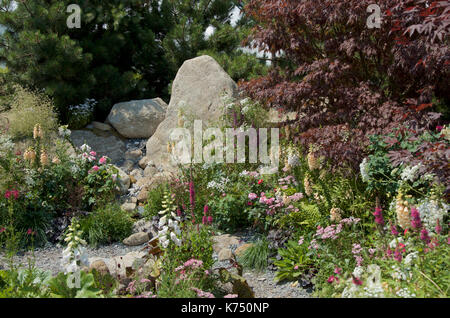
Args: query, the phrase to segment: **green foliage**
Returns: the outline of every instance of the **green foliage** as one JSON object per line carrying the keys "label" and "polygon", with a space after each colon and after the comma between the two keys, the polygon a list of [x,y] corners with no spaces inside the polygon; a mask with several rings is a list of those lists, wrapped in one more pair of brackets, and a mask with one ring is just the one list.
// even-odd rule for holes
{"label": "green foliage", "polygon": [[129,215],[122,211],[119,205],[112,204],[98,209],[85,218],[80,220],[81,228],[84,233],[84,238],[92,245],[96,246],[100,244],[105,244],[115,242],[119,242],[130,235],[131,235],[132,229],[133,221]]}
{"label": "green foliage", "polygon": [[199,226],[198,231],[195,225],[183,230],[182,235],[182,246],[175,246],[173,243],[170,248],[166,251],[164,267],[169,266],[169,268],[173,264],[177,266],[191,259],[197,259],[202,261],[205,268],[211,268],[214,263],[213,256],[213,243],[211,237],[211,233],[209,228],[205,226]]}
{"label": "green foliage", "polygon": [[290,280],[295,280],[299,278],[310,266],[313,263],[308,255],[308,249],[306,244],[300,244],[296,241],[290,240],[287,244],[286,248],[279,249],[278,252],[282,260],[274,260],[274,265],[277,266],[276,279],[277,281]]}
{"label": "green foliage", "polygon": [[224,197],[220,197],[216,198],[209,202],[210,207],[214,222],[217,225],[219,229],[229,232],[233,232],[250,224],[248,215],[245,213],[245,205],[247,204],[247,200],[246,196],[241,194],[227,193]]}
{"label": "green foliage", "polygon": [[[82,11],[81,28],[67,28],[66,21],[70,14],[65,12],[71,1],[65,0],[47,2],[39,0],[26,4],[18,1],[16,10],[8,10],[0,15],[0,23],[8,27],[1,42],[7,45],[0,53],[10,70],[9,76],[11,80],[45,89],[54,99],[63,122],[68,120],[68,106],[81,103],[89,97],[100,101],[96,110],[98,116],[105,116],[115,102],[157,95],[168,96],[164,93],[169,79],[163,49],[158,43],[167,31],[167,17],[159,11],[157,2],[152,2],[149,9],[146,3],[129,0],[125,1],[77,1]],[[2,1],[2,7],[6,8],[11,5],[11,1]]]}
{"label": "green foliage", "polygon": [[276,225],[280,227],[281,229],[292,230],[298,233],[306,233],[311,231],[315,229],[322,219],[318,206],[314,204],[309,204],[305,202],[301,202],[297,205],[299,206],[299,211],[293,211],[289,213],[280,216],[280,218],[276,221]]}
{"label": "green foliage", "polygon": [[75,277],[74,277],[77,273],[69,275],[68,274],[60,273],[49,281],[49,288],[51,293],[51,297],[56,298],[96,298],[100,297],[101,291],[95,287],[95,282],[93,274],[80,271],[80,288],[74,287],[75,288],[70,288],[68,283],[70,279],[74,280],[71,283],[75,284]]}
{"label": "green foliage", "polygon": [[246,268],[255,269],[261,272],[266,270],[268,265],[269,249],[269,244],[266,238],[264,237],[259,239],[243,252],[242,256],[239,258],[239,262]]}
{"label": "green foliage", "polygon": [[154,216],[158,216],[158,212],[162,210],[162,202],[164,194],[167,189],[167,185],[163,184],[162,184],[149,191],[147,203],[144,208],[144,216],[145,218],[150,219]]}
{"label": "green foliage", "polygon": [[11,270],[3,271],[5,270],[0,271],[0,298],[45,298],[50,296],[47,287],[51,279],[51,272],[47,271],[43,271],[31,266],[28,268],[15,268]]}

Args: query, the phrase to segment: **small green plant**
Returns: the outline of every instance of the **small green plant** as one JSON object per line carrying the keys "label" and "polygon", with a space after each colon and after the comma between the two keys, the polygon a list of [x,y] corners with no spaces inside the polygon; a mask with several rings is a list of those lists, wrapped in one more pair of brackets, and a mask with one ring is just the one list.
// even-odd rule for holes
{"label": "small green plant", "polygon": [[159,212],[162,208],[162,202],[165,191],[167,191],[167,185],[164,184],[160,184],[155,188],[149,191],[148,199],[148,203],[146,205],[144,209],[144,217],[150,220],[153,216],[157,216]]}
{"label": "small green plant", "polygon": [[268,265],[268,259],[270,251],[269,248],[269,243],[265,237],[264,237],[257,240],[254,244],[244,251],[242,255],[239,259],[239,262],[246,268],[255,269],[260,272],[266,270]]}
{"label": "small green plant", "polygon": [[278,249],[278,253],[281,258],[280,260],[274,260],[274,265],[277,266],[276,279],[277,281],[290,280],[295,280],[299,278],[305,271],[311,263],[309,256],[307,255],[308,251],[307,244],[301,244],[295,241],[291,240],[287,242],[286,248]]}
{"label": "small green plant", "polygon": [[120,206],[113,204],[98,209],[88,216],[80,221],[81,228],[84,234],[84,238],[93,246],[120,241],[127,237],[131,234],[133,222],[132,218],[121,210]]}

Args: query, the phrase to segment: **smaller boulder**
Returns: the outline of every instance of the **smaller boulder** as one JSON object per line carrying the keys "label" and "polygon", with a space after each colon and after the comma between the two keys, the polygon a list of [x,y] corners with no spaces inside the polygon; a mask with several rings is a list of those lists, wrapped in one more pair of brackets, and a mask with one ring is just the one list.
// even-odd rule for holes
{"label": "smaller boulder", "polygon": [[96,271],[102,275],[110,274],[110,272],[106,264],[103,260],[100,259],[95,261],[90,264],[89,269],[91,271],[95,269]]}
{"label": "smaller boulder", "polygon": [[131,182],[130,178],[124,171],[117,167],[114,167],[118,169],[119,179],[119,189],[120,193],[125,194],[127,194],[129,187],[130,189]]}
{"label": "smaller boulder", "polygon": [[142,150],[138,149],[132,149],[134,150],[130,150],[125,153],[125,159],[130,160],[136,161],[140,159],[142,156]]}
{"label": "smaller boulder", "polygon": [[133,234],[124,240],[123,243],[124,244],[128,246],[136,246],[141,245],[149,241],[149,237],[148,233],[143,232],[140,232]]}
{"label": "smaller boulder", "polygon": [[112,127],[110,125],[103,123],[95,121],[93,121],[92,124],[93,128],[101,131],[108,132],[112,130]]}
{"label": "smaller boulder", "polygon": [[136,207],[136,203],[125,203],[120,207],[126,212],[132,212],[134,211]]}

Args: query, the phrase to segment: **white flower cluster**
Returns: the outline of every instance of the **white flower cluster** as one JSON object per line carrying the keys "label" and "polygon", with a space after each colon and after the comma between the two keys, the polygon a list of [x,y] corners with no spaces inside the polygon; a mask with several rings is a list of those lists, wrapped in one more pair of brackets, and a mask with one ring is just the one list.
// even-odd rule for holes
{"label": "white flower cluster", "polygon": [[28,187],[32,187],[35,185],[35,181],[37,177],[37,171],[33,169],[24,169],[25,173],[25,182]]}
{"label": "white flower cluster", "polygon": [[404,298],[415,298],[416,296],[416,294],[411,292],[406,288],[402,288],[395,294],[399,297]]}
{"label": "white flower cluster", "polygon": [[63,126],[60,126],[58,129],[59,135],[64,138],[69,137],[71,134],[71,130],[69,130],[67,125]]}
{"label": "white flower cluster", "polygon": [[2,157],[6,156],[9,152],[13,151],[14,147],[14,143],[12,141],[9,136],[5,135],[0,135],[0,157]]}
{"label": "white flower cluster", "polygon": [[369,178],[369,174],[368,176],[369,170],[369,166],[367,158],[364,158],[360,165],[360,171],[363,182],[368,182]]}
{"label": "white flower cluster", "polygon": [[288,163],[291,167],[295,167],[300,165],[300,157],[298,153],[294,148],[290,147],[289,147],[287,151],[288,156],[287,157]]}
{"label": "white flower cluster", "polygon": [[418,257],[418,253],[417,251],[415,252],[409,253],[404,259],[404,264],[409,265],[411,265],[414,259],[416,259]]}
{"label": "white flower cluster", "polygon": [[393,271],[392,270],[391,276],[393,279],[402,280],[406,280],[407,278],[407,274],[403,271],[400,268],[400,267],[394,265],[391,267]]}
{"label": "white flower cluster", "polygon": [[413,182],[417,179],[419,170],[421,167],[421,163],[418,164],[418,165],[411,167],[407,166],[409,167],[404,168],[400,176],[403,181],[408,181]]}
{"label": "white flower cluster", "polygon": [[450,205],[443,203],[440,205],[438,202],[427,199],[429,198],[423,200],[418,204],[417,208],[419,211],[421,219],[424,225],[429,232],[434,232],[438,221],[441,226],[442,226],[444,218],[447,215],[450,208]]}
{"label": "white flower cluster", "polygon": [[160,230],[158,233],[159,242],[163,248],[167,248],[172,240],[177,246],[181,246],[181,241],[178,236],[182,233],[179,227],[180,218],[174,213],[175,209],[172,198],[170,194],[166,193],[164,196],[162,207],[166,209],[158,213],[162,216],[159,222],[159,226]]}
{"label": "white flower cluster", "polygon": [[373,264],[367,266],[367,270],[363,267],[354,267],[353,275],[358,278],[362,278],[363,274],[365,274],[364,280],[364,285],[360,286],[355,285],[352,278],[346,281],[346,285],[347,285],[342,293],[342,298],[353,298],[357,297],[372,298],[379,298],[384,297],[384,293],[381,280],[381,271],[380,266]]}
{"label": "white flower cluster", "polygon": [[213,189],[219,192],[225,192],[226,185],[227,185],[230,180],[229,179],[225,177],[221,177],[219,182],[218,180],[218,182],[214,180],[210,181],[207,185],[208,190],[209,189]]}
{"label": "white flower cluster", "polygon": [[73,114],[71,115],[79,116],[83,116],[90,115],[94,110],[94,108],[97,103],[98,102],[94,99],[86,99],[84,103],[82,104],[69,106],[69,111]]}
{"label": "white flower cluster", "polygon": [[68,229],[68,232],[64,241],[68,243],[67,248],[63,250],[62,266],[64,269],[65,274],[70,273],[74,273],[78,271],[81,267],[85,266],[89,266],[88,256],[85,247],[86,243],[81,237],[83,233],[80,229],[80,226],[76,219],[72,219],[72,222]]}

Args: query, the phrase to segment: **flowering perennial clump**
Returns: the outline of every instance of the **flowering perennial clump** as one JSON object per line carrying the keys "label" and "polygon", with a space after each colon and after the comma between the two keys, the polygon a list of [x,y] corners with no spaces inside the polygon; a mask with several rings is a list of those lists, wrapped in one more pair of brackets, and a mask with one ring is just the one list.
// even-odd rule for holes
{"label": "flowering perennial clump", "polygon": [[161,243],[162,247],[167,248],[171,241],[178,246],[181,246],[181,241],[178,237],[182,234],[179,225],[180,217],[175,214],[176,208],[172,195],[166,192],[164,196],[162,207],[166,209],[161,211],[158,213],[162,216],[159,222],[159,226],[160,230],[158,233],[159,242]]}
{"label": "flowering perennial clump", "polygon": [[88,256],[84,245],[88,244],[81,238],[83,233],[80,229],[80,225],[76,219],[74,218],[68,228],[68,232],[64,240],[67,244],[67,248],[63,250],[62,266],[66,274],[76,272],[84,266],[89,266]]}

